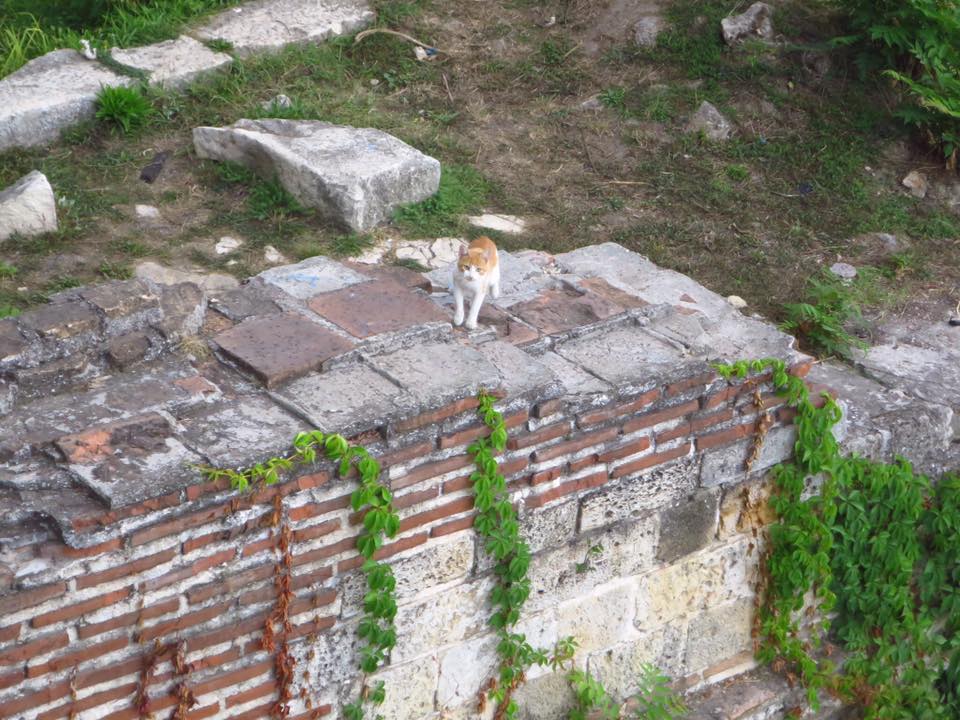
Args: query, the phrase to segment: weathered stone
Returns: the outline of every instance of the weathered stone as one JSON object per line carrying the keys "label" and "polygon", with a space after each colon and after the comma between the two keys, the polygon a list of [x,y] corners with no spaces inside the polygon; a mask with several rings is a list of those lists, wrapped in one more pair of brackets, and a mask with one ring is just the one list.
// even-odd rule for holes
{"label": "weathered stone", "polygon": [[793,457],[796,440],[796,430],[793,426],[772,428],[766,435],[759,455],[747,471],[746,462],[753,450],[754,440],[750,439],[722,448],[705,453],[700,473],[700,484],[704,487],[714,487],[732,482],[738,482],[746,478],[747,474],[758,474]]}
{"label": "weathered stone", "polygon": [[308,302],[308,306],[319,315],[342,328],[357,338],[365,338],[382,333],[395,332],[431,322],[448,322],[449,318],[429,299],[403,285],[390,281],[374,281],[352,285],[343,289],[317,295]]}
{"label": "weathered stone", "polygon": [[612,285],[601,277],[578,279],[577,284],[580,288],[603,298],[614,305],[629,309],[643,307],[649,304],[646,301],[634,294],[625,291]]}
{"label": "weathered stone", "polygon": [[590,671],[615,698],[626,698],[640,691],[645,666],[652,665],[664,674],[676,678],[684,676],[684,629],[682,623],[670,623],[643,634],[636,639],[616,644],[609,648],[590,654],[588,665]]}
{"label": "weathered stone", "polygon": [[48,304],[22,314],[19,318],[19,322],[23,327],[31,329],[43,337],[52,339],[61,340],[72,338],[85,333],[96,332],[100,327],[100,321],[93,309],[81,301],[74,301],[56,304]]}
{"label": "weathered stone", "polygon": [[423,290],[429,292],[432,286],[428,278],[420,273],[400,265],[365,264],[359,261],[346,261],[344,265],[372,279],[390,281],[412,288]]}
{"label": "weathered stone", "polygon": [[8,318],[6,319],[0,319],[0,364],[15,362],[27,346],[27,342],[20,332],[15,320]]}
{"label": "weathered stone", "polygon": [[147,224],[161,219],[161,215],[159,209],[154,206],[141,204],[136,204],[134,207],[135,214],[138,220],[145,221]]}
{"label": "weathered stone", "polygon": [[575,706],[575,698],[569,682],[563,673],[552,673],[521,684],[514,695],[519,707],[518,720],[551,720],[568,717],[571,709]]}
{"label": "weathered stone", "polygon": [[108,358],[112,364],[120,369],[124,370],[141,361],[145,358],[150,348],[150,338],[145,332],[134,332],[126,335],[117,336],[109,342],[107,352]]}
{"label": "weathered stone", "polygon": [[751,37],[769,41],[774,40],[774,31],[771,20],[772,14],[772,8],[764,2],[755,2],[743,13],[739,15],[723,18],[721,24],[723,36],[728,45],[732,45],[745,38]]}
{"label": "weathered stone", "polygon": [[233,50],[241,54],[279,50],[292,43],[317,43],[332,37],[352,33],[373,21],[374,15],[366,0],[260,0],[226,10],[214,18],[195,33],[201,40],[225,40],[232,45]]}
{"label": "weathered stone", "polygon": [[393,210],[400,205],[424,200],[438,190],[440,175],[440,163],[390,135],[375,129],[361,129],[314,121],[268,119],[264,120],[240,120],[226,128],[199,127],[193,131],[194,143],[198,157],[238,162],[267,177],[274,177],[302,204],[314,208],[350,231],[363,232],[390,218]]}
{"label": "weathered stone", "polygon": [[831,265],[829,269],[830,273],[839,278],[847,280],[851,280],[857,276],[857,271],[855,267],[847,263],[838,262]]}
{"label": "weathered stone", "polygon": [[540,333],[535,329],[515,318],[507,312],[489,303],[484,303],[481,307],[478,317],[478,327],[492,327],[498,339],[517,346],[525,345],[540,338]]}
{"label": "weathered stone", "polygon": [[421,265],[428,269],[439,270],[446,279],[441,281],[443,287],[447,287],[450,267],[458,258],[460,248],[467,244],[459,238],[451,238],[445,237],[432,240],[409,240],[396,243],[394,254],[398,261],[412,261]]}
{"label": "weathered stone", "polygon": [[672,563],[682,557],[705,547],[713,541],[717,532],[718,525],[719,491],[715,489],[700,490],[660,512],[660,535],[656,558],[663,563]]}
{"label": "weathered stone", "polygon": [[12,411],[17,398],[17,386],[12,380],[0,375],[0,416],[5,415]]}
{"label": "weathered stone", "polygon": [[483,637],[468,642],[459,644],[441,654],[437,695],[437,705],[443,712],[470,705],[470,710],[474,709],[478,693],[488,680],[491,674],[491,668],[496,667],[499,661],[496,649],[497,641],[490,637]]}
{"label": "weathered stone", "polygon": [[189,270],[181,270],[165,267],[152,261],[145,261],[136,265],[134,269],[135,276],[155,286],[162,286],[177,285],[188,282],[196,285],[206,292],[216,292],[235,288],[240,284],[235,277],[220,273],[205,273]]}
{"label": "weathered stone", "polygon": [[224,255],[233,252],[241,247],[243,243],[240,239],[228,236],[225,236],[220,238],[214,246],[214,252],[218,255]]}
{"label": "weathered stone", "polygon": [[210,306],[234,322],[240,322],[250,317],[270,315],[280,312],[281,309],[262,285],[256,282],[251,282],[237,289],[215,294],[209,300]]}
{"label": "weathered stone", "polygon": [[769,477],[762,481],[758,480],[748,481],[736,486],[725,488],[719,510],[719,518],[718,539],[722,540],[739,533],[755,533],[776,520],[776,515],[769,503],[772,487],[772,483]]}
{"label": "weathered stone", "polygon": [[273,387],[317,369],[327,360],[353,349],[352,342],[301,316],[290,313],[282,313],[277,315],[255,318],[242,323],[216,336],[215,341],[219,347],[233,359],[251,371],[268,387]]}
{"label": "weathered stone", "polygon": [[922,199],[926,197],[929,187],[928,179],[924,173],[917,171],[912,171],[902,179],[902,185],[910,190],[911,194],[918,199]]}
{"label": "weathered stone", "polygon": [[270,264],[280,264],[288,262],[287,258],[276,248],[272,245],[265,245],[263,256],[265,261]]}
{"label": "weathered stone", "polygon": [[715,141],[726,141],[733,135],[733,127],[729,120],[721,114],[717,108],[707,101],[703,101],[697,110],[687,123],[685,130],[689,133],[702,133],[707,139]]}
{"label": "weathered stone", "polygon": [[306,300],[318,294],[338,290],[357,283],[367,282],[369,278],[337,262],[325,257],[314,257],[293,265],[269,269],[257,276],[264,282],[297,299]]}
{"label": "weathered stone", "polygon": [[581,294],[568,290],[547,289],[542,291],[535,299],[515,304],[510,307],[510,311],[524,321],[544,333],[550,335],[591,324],[623,312],[626,308],[613,303],[599,295],[589,292]]}
{"label": "weathered stone", "polygon": [[634,43],[639,47],[648,48],[652,48],[656,46],[658,38],[661,32],[666,29],[666,24],[662,17],[656,15],[652,15],[641,18],[634,26]]}
{"label": "weathered stone", "polygon": [[554,352],[547,352],[538,357],[539,361],[552,370],[563,386],[565,393],[569,395],[581,395],[599,393],[611,393],[615,390],[611,385]]}
{"label": "weathered stone", "polygon": [[0,242],[16,235],[27,237],[55,231],[58,227],[55,197],[51,186],[44,173],[34,170],[0,193]]}
{"label": "weathered stone", "polygon": [[494,214],[486,213],[478,216],[471,216],[467,218],[469,223],[475,226],[488,229],[507,234],[522,234],[526,228],[526,221],[521,218],[509,215]]}
{"label": "weathered stone", "polygon": [[225,53],[213,51],[193,38],[186,36],[150,45],[125,49],[114,48],[110,53],[113,59],[127,66],[148,73],[151,84],[158,84],[177,89],[184,88],[203,74],[229,66],[232,62],[231,56]]}
{"label": "weathered stone", "polygon": [[727,658],[752,649],[753,644],[751,634],[754,609],[754,602],[752,598],[745,598],[718,607],[714,607],[690,620],[688,632],[685,659],[687,672],[693,672],[711,666],[721,659]]}
{"label": "weathered stone", "polygon": [[560,388],[557,378],[549,368],[534,358],[506,342],[494,341],[481,344],[478,349],[481,354],[488,359],[499,372],[503,380],[502,386],[512,399],[524,393],[536,392],[538,399],[544,400],[556,394]]}
{"label": "weathered stone", "polygon": [[392,661],[401,662],[427,655],[435,648],[475,636],[486,628],[489,611],[487,604],[491,583],[488,579],[460,585],[418,602],[400,606],[395,620],[398,642],[391,655]]}
{"label": "weathered stone", "polygon": [[293,381],[276,393],[285,403],[294,408],[314,426],[324,431],[352,434],[369,428],[396,411],[395,399],[401,392],[401,388],[365,364],[350,364],[334,368],[321,374],[312,373]]}
{"label": "weathered stone", "polygon": [[158,297],[143,283],[135,280],[108,283],[84,289],[80,294],[88,302],[99,310],[108,318],[112,320],[149,310],[157,309],[159,305]]}
{"label": "weathered stone", "polygon": [[410,663],[395,665],[392,661],[390,667],[371,678],[374,682],[383,681],[389,701],[378,707],[377,713],[385,720],[409,720],[413,718],[427,717],[433,710],[439,670],[436,655],[431,655]]}
{"label": "weathered stone", "polygon": [[633,620],[635,609],[635,586],[632,581],[615,580],[609,584],[595,589],[592,593],[584,597],[562,603],[558,608],[559,632],[561,636],[571,635],[577,639],[581,651],[590,652],[605,648],[636,636]]}
{"label": "weathered stone", "polygon": [[202,325],[207,304],[205,294],[194,282],[185,282],[174,285],[163,286],[160,291],[160,302],[163,319],[155,325],[168,340],[176,342],[187,336],[196,334]]}
{"label": "weathered stone", "polygon": [[48,395],[54,395],[82,379],[86,375],[91,374],[91,368],[88,356],[81,352],[74,352],[61,359],[50,361],[36,367],[18,369],[13,374],[21,399],[36,398]]}
{"label": "weathered stone", "polygon": [[577,502],[571,501],[543,508],[525,515],[522,519],[520,526],[520,534],[532,552],[564,546],[575,536],[579,508]]}
{"label": "weathered stone", "polygon": [[646,512],[666,505],[676,498],[690,492],[696,485],[699,467],[697,457],[686,457],[678,461],[641,471],[638,477],[630,477],[614,483],[583,498],[581,508],[580,527],[582,531],[599,528],[624,519],[641,516]]}
{"label": "weathered stone", "polygon": [[102,87],[129,86],[135,79],[116,74],[100,63],[88,61],[76,50],[64,49],[54,51],[30,61],[20,69],[0,80],[0,151],[18,147],[27,147],[47,144],[57,139],[63,130],[94,115],[96,98]]}

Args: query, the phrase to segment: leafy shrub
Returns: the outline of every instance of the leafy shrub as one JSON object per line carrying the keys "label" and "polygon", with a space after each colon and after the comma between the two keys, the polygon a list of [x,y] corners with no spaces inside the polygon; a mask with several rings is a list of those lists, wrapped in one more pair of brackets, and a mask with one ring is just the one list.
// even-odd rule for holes
{"label": "leafy shrub", "polygon": [[878,70],[902,84],[911,99],[896,112],[900,118],[921,130],[933,144],[942,147],[948,166],[955,169],[960,148],[960,2],[956,0],[836,0],[841,8],[848,14],[851,34],[835,39],[836,44],[860,46],[857,62],[863,74]]}
{"label": "leafy shrub", "polygon": [[812,350],[823,356],[835,356],[848,359],[854,347],[863,347],[863,343],[848,333],[845,324],[860,317],[860,306],[848,287],[838,279],[825,273],[821,276],[809,278],[806,302],[787,304],[784,309],[787,318],[781,323],[781,329],[796,335]]}
{"label": "leafy shrub", "polygon": [[104,86],[98,94],[96,119],[111,121],[121,127],[124,133],[128,133],[146,122],[153,113],[153,108],[149,101],[138,88],[124,87],[108,87]]}

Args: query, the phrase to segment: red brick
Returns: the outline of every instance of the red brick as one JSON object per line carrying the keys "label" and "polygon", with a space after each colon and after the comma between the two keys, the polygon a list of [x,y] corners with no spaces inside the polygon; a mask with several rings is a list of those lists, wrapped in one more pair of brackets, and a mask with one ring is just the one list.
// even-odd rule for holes
{"label": "red brick", "polygon": [[69,681],[64,680],[59,682],[44,684],[40,690],[17,698],[5,700],[2,707],[5,717],[11,718],[15,717],[20,713],[52,702],[62,697],[68,696],[70,692]]}
{"label": "red brick", "polygon": [[227,491],[232,487],[229,478],[224,478],[191,486],[186,487],[186,497],[188,501],[193,501],[204,495]]}
{"label": "red brick", "polygon": [[572,426],[570,421],[565,420],[540,428],[533,432],[513,437],[508,440],[507,447],[512,450],[522,449],[565,436],[571,431]]}
{"label": "red brick", "polygon": [[[481,424],[480,426],[463,430],[448,436],[444,436],[439,439],[439,445],[440,449],[446,449],[459,446],[466,445],[479,438],[489,436],[491,430],[485,425]],[[528,411],[524,410],[510,415],[504,418],[504,425],[508,430],[523,424],[529,419]]]}
{"label": "red brick", "polygon": [[541,402],[536,405],[533,410],[533,418],[541,419],[560,412],[564,409],[564,402],[560,399],[555,399]]}
{"label": "red brick", "polygon": [[799,378],[805,378],[816,363],[813,358],[807,358],[791,365],[788,370],[789,374]]}
{"label": "red brick", "polygon": [[196,550],[216,542],[229,540],[236,536],[238,528],[229,528],[231,529],[218,530],[214,532],[186,540],[182,544],[181,548],[182,554],[186,555]]}
{"label": "red brick", "polygon": [[125,697],[132,696],[137,687],[137,682],[108,690],[103,691],[49,710],[36,716],[36,720],[57,720],[68,717],[72,713],[78,713]]}
{"label": "red brick", "polygon": [[309,594],[309,597],[298,598],[292,601],[289,605],[289,615],[292,616],[320,608],[331,604],[336,601],[337,594],[335,590],[321,589]]}
{"label": "red brick", "polygon": [[[374,553],[374,560],[381,561],[403,551],[420,545],[426,542],[429,534],[425,532],[420,534],[410,536],[393,542],[383,546]],[[337,568],[337,572],[346,572],[359,567],[363,564],[363,557],[359,555],[339,562]]]}
{"label": "red brick", "polygon": [[63,595],[66,590],[66,584],[62,582],[57,582],[27,590],[16,591],[12,594],[0,598],[0,617],[8,615],[37,605],[49,599]]}
{"label": "red brick", "polygon": [[405,433],[415,429],[440,422],[450,417],[475,409],[480,405],[477,397],[470,397],[455,402],[441,408],[418,415],[411,418],[399,421],[395,425],[396,433]]}
{"label": "red brick", "polygon": [[427,441],[410,446],[396,449],[380,457],[379,461],[382,468],[386,468],[395,465],[403,464],[408,461],[426,456],[433,452],[436,448],[436,441]]}
{"label": "red brick", "polygon": [[21,628],[20,624],[16,624],[1,628],[0,629],[0,642],[6,642],[17,639],[20,634]]}
{"label": "red brick", "polygon": [[293,531],[291,539],[295,542],[304,542],[325,536],[341,528],[341,519],[334,519]]}
{"label": "red brick", "polygon": [[178,553],[177,548],[172,548],[123,564],[113,566],[103,571],[81,575],[77,579],[77,589],[84,589],[122,578],[128,578],[172,560]]}
{"label": "red brick", "polygon": [[297,566],[313,562],[331,557],[341,553],[350,551],[356,549],[357,536],[342,539],[330,545],[294,555],[293,560],[293,564]]}
{"label": "red brick", "polygon": [[297,624],[293,625],[291,631],[287,633],[287,639],[291,641],[298,638],[319,633],[329,629],[334,626],[336,622],[336,618],[332,617],[317,617],[310,620]]}
{"label": "red brick", "polygon": [[619,478],[637,471],[659,465],[684,456],[688,455],[690,451],[690,446],[688,442],[676,448],[645,456],[614,468],[611,474],[613,478]]}
{"label": "red brick", "polygon": [[582,477],[565,482],[541,494],[528,497],[524,500],[525,507],[529,509],[537,508],[559,498],[581,491],[597,487],[607,482],[609,478],[608,471],[604,468]]}
{"label": "red brick", "polygon": [[5,689],[19,684],[25,679],[25,673],[22,668],[12,672],[4,673],[0,673],[0,689]]}
{"label": "red brick", "polygon": [[219,595],[235,593],[259,581],[264,580],[273,576],[275,566],[271,561],[232,575],[227,576],[206,584],[191,588],[186,594],[190,604],[197,604]]}
{"label": "red brick", "polygon": [[84,649],[54,658],[40,665],[28,666],[27,671],[27,677],[33,678],[48,673],[74,667],[85,661],[94,659],[128,646],[130,641],[127,637],[121,637],[88,646]]}
{"label": "red brick", "polygon": [[[775,393],[762,393],[760,399],[760,406],[763,411],[768,411],[785,404],[785,398]],[[751,397],[750,399],[740,404],[738,409],[741,415],[749,415],[757,413],[757,408]]]}
{"label": "red brick", "polygon": [[792,407],[783,407],[778,409],[776,413],[777,422],[785,425],[793,423],[798,413],[797,409]]}
{"label": "red brick", "polygon": [[148,579],[138,584],[138,590],[143,593],[149,592],[190,578],[194,576],[194,572],[192,567],[189,565],[153,578]]}
{"label": "red brick", "polygon": [[590,466],[598,464],[598,455],[595,453],[568,463],[568,470],[569,474],[574,474]]}
{"label": "red brick", "polygon": [[222,505],[199,512],[190,514],[145,528],[134,533],[131,537],[131,544],[135,546],[144,544],[160,538],[179,533],[214,521],[221,518],[229,512],[229,505]]}
{"label": "red brick", "polygon": [[210,705],[205,706],[191,710],[187,714],[187,720],[202,720],[217,716],[220,712],[220,707],[218,702]]}
{"label": "red brick", "polygon": [[199,672],[232,662],[243,656],[240,648],[231,648],[224,652],[194,660],[189,663],[192,672]]}
{"label": "red brick", "polygon": [[311,710],[305,713],[287,718],[287,720],[316,720],[321,717],[330,713],[333,708],[329,705],[322,705],[320,706],[316,706]]}
{"label": "red brick", "polygon": [[109,681],[140,673],[144,665],[144,657],[138,656],[106,667],[94,669],[77,675],[75,684],[78,689],[85,688]]}
{"label": "red brick", "polygon": [[131,588],[124,588],[88,600],[36,616],[31,621],[31,627],[42,627],[66,620],[74,619],[94,610],[100,609],[116,603],[130,596]]}
{"label": "red brick", "polygon": [[232,599],[200,610],[180,615],[173,619],[143,629],[140,635],[140,642],[150,642],[155,639],[191,627],[201,624],[218,617],[230,610],[234,603]]}
{"label": "red brick", "polygon": [[529,458],[526,456],[521,456],[506,462],[501,462],[499,465],[499,473],[508,479],[513,476],[525,470],[529,465]]}
{"label": "red brick", "polygon": [[660,398],[660,389],[654,389],[643,394],[632,400],[615,404],[607,407],[582,414],[577,417],[577,423],[579,427],[584,428],[612,420],[627,415],[631,415],[651,405]]}
{"label": "red brick", "polygon": [[592,446],[600,444],[613,439],[619,435],[619,428],[613,427],[589,433],[553,446],[537,450],[533,454],[533,462],[539,462],[546,461],[577,452]]}
{"label": "red brick", "polygon": [[694,433],[698,433],[707,428],[732,420],[734,415],[734,410],[730,408],[726,408],[715,412],[707,414],[703,414],[693,417],[690,422],[690,430]]}
{"label": "red brick", "polygon": [[310,503],[291,509],[288,514],[291,521],[301,521],[310,518],[319,516],[327,513],[348,508],[351,506],[351,494],[341,496],[321,502],[315,503]]}
{"label": "red brick", "polygon": [[[231,720],[262,720],[271,717],[271,710],[274,704],[274,700],[269,701],[254,707],[246,711],[236,715],[231,715]],[[275,682],[270,681],[271,691],[275,686]],[[229,698],[228,700],[228,708],[229,706]]]}
{"label": "red brick", "polygon": [[698,386],[704,386],[716,380],[717,376],[716,372],[711,371],[695,377],[682,380],[668,385],[664,392],[664,397],[673,397]]}
{"label": "red brick", "polygon": [[630,434],[638,430],[649,427],[678,418],[696,411],[699,409],[699,403],[696,399],[681,404],[656,411],[643,414],[631,419],[624,423],[623,428],[624,434]]}
{"label": "red brick", "polygon": [[530,485],[537,485],[547,483],[559,477],[563,474],[564,468],[563,466],[559,466],[538,472],[532,475],[530,479]]}
{"label": "red brick", "polygon": [[255,633],[262,630],[268,616],[272,612],[272,608],[258,612],[242,620],[229,622],[224,626],[192,636],[187,639],[187,652],[194,652]]}
{"label": "red brick", "polygon": [[444,460],[429,462],[411,469],[406,475],[390,481],[391,488],[395,491],[408,487],[428,479],[433,478],[468,467],[473,465],[473,460],[465,454],[461,454]]}
{"label": "red brick", "polygon": [[222,673],[192,686],[193,694],[198,697],[204,694],[217,691],[246,681],[272,671],[274,662],[273,657],[269,659],[238,669]]}
{"label": "red brick", "polygon": [[439,537],[450,534],[473,527],[474,519],[474,515],[469,516],[438,525],[431,528],[430,537]]}
{"label": "red brick", "polygon": [[609,449],[599,454],[597,458],[599,462],[604,463],[619,459],[642,452],[651,446],[649,437],[640,437]]}
{"label": "red brick", "polygon": [[298,477],[295,481],[297,488],[302,491],[318,487],[329,481],[330,477],[329,473],[325,472],[319,472]]}
{"label": "red brick", "polygon": [[294,574],[291,578],[291,590],[296,591],[309,587],[317,583],[322,582],[332,577],[333,571],[331,567],[323,567],[309,573],[303,574]]}
{"label": "red brick", "polygon": [[732,443],[750,435],[755,431],[755,423],[751,422],[728,429],[702,435],[696,438],[696,444],[697,450],[705,450]]}
{"label": "red brick", "polygon": [[122,627],[135,627],[139,621],[151,619],[176,611],[179,607],[179,598],[171,598],[162,602],[138,610],[114,617],[102,622],[80,625],[78,629],[78,637],[82,640]]}
{"label": "red brick", "polygon": [[469,511],[473,509],[473,497],[464,497],[450,502],[420,513],[406,517],[401,519],[400,528],[401,532],[430,523],[437,520],[456,514]]}
{"label": "red brick", "polygon": [[114,551],[122,549],[122,538],[117,537],[99,544],[84,548],[74,548],[59,542],[53,542],[44,547],[42,554],[45,557],[69,559],[79,559],[92,557]]}
{"label": "red brick", "polygon": [[691,436],[690,422],[685,421],[670,429],[659,432],[655,436],[655,443],[659,446],[680,438]]}
{"label": "red brick", "polygon": [[748,389],[741,385],[731,385],[704,397],[701,401],[702,409],[709,410],[722,406]]}
{"label": "red brick", "polygon": [[242,557],[246,558],[266,550],[275,549],[277,541],[276,537],[272,535],[268,535],[268,536],[260,540],[248,544],[243,547],[242,553]]}
{"label": "red brick", "polygon": [[[271,679],[249,689],[226,698],[226,707],[229,708],[254,700],[271,695],[276,691],[276,681]],[[233,716],[237,718],[243,716]]]}

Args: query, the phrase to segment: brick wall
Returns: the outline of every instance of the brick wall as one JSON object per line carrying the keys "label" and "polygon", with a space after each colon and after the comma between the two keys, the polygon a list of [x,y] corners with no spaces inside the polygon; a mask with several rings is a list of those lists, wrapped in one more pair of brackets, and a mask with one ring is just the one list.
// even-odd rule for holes
{"label": "brick wall", "polygon": [[[338,478],[332,468],[320,466],[283,484],[242,497],[217,484],[195,484],[136,504],[75,518],[76,532],[92,530],[90,547],[70,547],[39,523],[4,552],[21,568],[15,585],[0,598],[0,716],[7,718],[103,718],[172,717],[183,684],[197,701],[184,717],[267,718],[276,697],[275,657],[263,647],[264,625],[274,608],[281,528],[290,529],[293,600],[287,637],[296,663],[291,718],[336,717],[357,686],[355,629],[364,585],[354,544],[361,520],[348,508],[353,481]],[[621,696],[634,690],[641,662],[652,661],[688,687],[721,679],[752,665],[750,631],[760,526],[767,522],[763,470],[789,454],[792,444],[791,418],[766,386],[758,389],[775,423],[749,478],[744,468],[759,417],[753,385],[730,385],[700,368],[658,387],[638,388],[597,407],[596,394],[539,400],[508,395],[501,403],[510,431],[509,448],[500,460],[532,551],[532,593],[520,626],[534,642],[543,646],[571,633],[582,643],[577,658]],[[404,419],[360,437],[380,459],[402,517],[401,532],[379,554],[395,566],[400,604],[397,646],[382,676],[387,683],[386,718],[471,717],[476,693],[496,663],[488,626],[489,565],[473,533],[467,444],[482,433],[468,395],[439,410]],[[557,717],[567,696],[561,679],[534,670],[518,698],[530,717]],[[173,661],[178,650],[186,659],[185,669]]]}

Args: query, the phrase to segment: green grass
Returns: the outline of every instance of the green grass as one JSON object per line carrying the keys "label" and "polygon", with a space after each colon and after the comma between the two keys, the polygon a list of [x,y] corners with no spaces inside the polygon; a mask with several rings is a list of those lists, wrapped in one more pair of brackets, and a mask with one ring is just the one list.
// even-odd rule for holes
{"label": "green grass", "polygon": [[459,233],[464,227],[464,214],[481,210],[490,190],[490,184],[476,169],[467,165],[448,165],[443,168],[438,192],[433,196],[419,203],[408,205],[397,210],[395,214],[395,221],[408,234],[419,237],[437,237]]}
{"label": "green grass", "polygon": [[112,123],[127,133],[146,124],[154,111],[153,107],[139,87],[109,87],[103,86],[97,96],[96,119]]}
{"label": "green grass", "polygon": [[0,279],[11,279],[15,277],[18,271],[17,267],[14,266],[4,261],[0,260]]}

